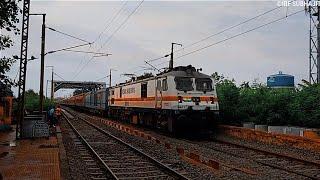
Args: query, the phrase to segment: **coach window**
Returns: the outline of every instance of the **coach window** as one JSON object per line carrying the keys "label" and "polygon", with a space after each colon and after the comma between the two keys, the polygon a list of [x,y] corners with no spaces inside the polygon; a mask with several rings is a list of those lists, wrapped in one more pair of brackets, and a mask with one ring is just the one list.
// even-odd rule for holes
{"label": "coach window", "polygon": [[168,90],[167,79],[163,79],[162,82],[162,89],[163,91],[167,91]]}
{"label": "coach window", "polygon": [[120,98],[122,98],[122,87],[120,87]]}
{"label": "coach window", "polygon": [[93,97],[94,103],[93,101],[94,106],[97,106],[97,100],[98,96],[97,98],[97,93],[96,91],[93,95]]}
{"label": "coach window", "polygon": [[161,81],[159,79],[157,82],[157,89],[160,90],[161,90]]}
{"label": "coach window", "polygon": [[145,84],[141,84],[141,97],[143,98],[147,98],[147,83],[143,83]]}

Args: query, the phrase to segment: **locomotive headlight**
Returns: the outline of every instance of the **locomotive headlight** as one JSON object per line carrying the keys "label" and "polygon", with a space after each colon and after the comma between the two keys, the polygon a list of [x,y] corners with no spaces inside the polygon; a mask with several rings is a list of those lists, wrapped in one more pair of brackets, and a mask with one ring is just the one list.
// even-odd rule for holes
{"label": "locomotive headlight", "polygon": [[178,96],[178,103],[182,103],[183,101],[183,97],[182,96]]}

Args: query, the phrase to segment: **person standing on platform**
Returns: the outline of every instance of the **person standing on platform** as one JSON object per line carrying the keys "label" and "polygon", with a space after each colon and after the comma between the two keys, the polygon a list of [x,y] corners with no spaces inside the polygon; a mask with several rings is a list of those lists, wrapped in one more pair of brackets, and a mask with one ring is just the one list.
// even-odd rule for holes
{"label": "person standing on platform", "polygon": [[61,117],[62,113],[61,115],[62,111],[62,110],[60,106],[61,105],[57,105],[57,107],[55,111],[56,121],[55,122],[56,124],[55,125],[60,122]]}
{"label": "person standing on platform", "polygon": [[55,110],[54,107],[51,106],[48,112],[48,117],[49,125],[52,126],[54,125],[54,114]]}

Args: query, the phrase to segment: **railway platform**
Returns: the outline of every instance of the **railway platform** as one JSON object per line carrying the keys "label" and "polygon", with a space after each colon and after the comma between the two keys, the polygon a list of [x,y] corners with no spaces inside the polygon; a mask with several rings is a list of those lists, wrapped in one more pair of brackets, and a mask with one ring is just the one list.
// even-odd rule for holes
{"label": "railway platform", "polygon": [[52,179],[56,180],[61,179],[60,166],[60,151],[58,138],[54,136],[47,138],[27,139],[15,141],[15,130],[10,132],[0,132],[0,179]]}

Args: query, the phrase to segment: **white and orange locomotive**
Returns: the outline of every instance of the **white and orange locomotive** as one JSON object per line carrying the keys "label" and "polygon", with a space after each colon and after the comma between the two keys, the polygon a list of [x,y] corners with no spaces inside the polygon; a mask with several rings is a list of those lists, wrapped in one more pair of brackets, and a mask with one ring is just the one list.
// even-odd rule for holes
{"label": "white and orange locomotive", "polygon": [[213,78],[198,71],[190,65],[188,66],[179,66],[151,77],[135,78],[128,82],[119,84],[115,86],[71,97],[62,101],[63,104],[89,110],[92,112],[98,112],[108,117],[129,122],[135,124],[140,124],[167,130],[173,133],[197,131],[200,132],[209,132],[213,130],[219,108],[214,79]]}

